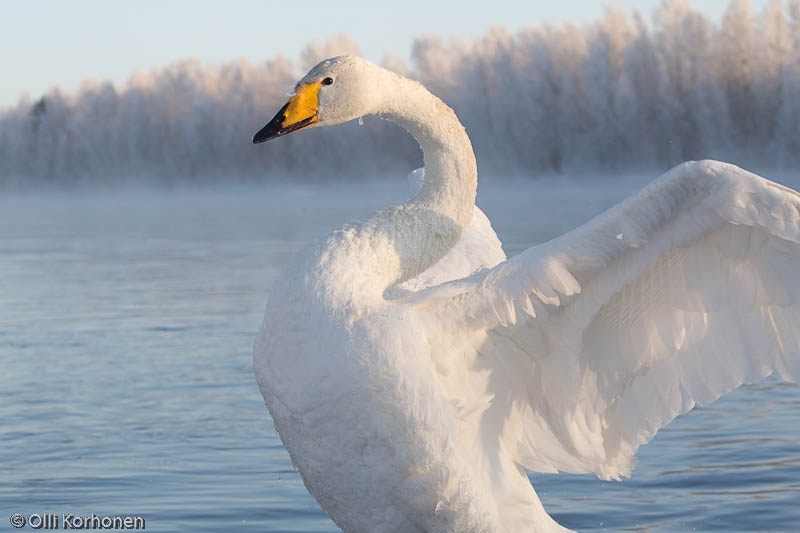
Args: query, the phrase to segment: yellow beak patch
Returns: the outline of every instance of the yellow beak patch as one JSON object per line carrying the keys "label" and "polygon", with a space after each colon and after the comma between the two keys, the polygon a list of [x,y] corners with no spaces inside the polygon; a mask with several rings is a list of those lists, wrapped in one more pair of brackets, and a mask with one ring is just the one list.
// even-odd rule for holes
{"label": "yellow beak patch", "polygon": [[321,88],[321,82],[298,85],[294,94],[267,125],[254,135],[253,140],[254,145],[280,136],[288,134],[318,122],[319,102],[319,92]]}
{"label": "yellow beak patch", "polygon": [[309,124],[318,121],[319,92],[321,87],[320,83],[299,85],[295,90],[295,94],[289,100],[284,115],[283,127],[288,127],[305,121]]}

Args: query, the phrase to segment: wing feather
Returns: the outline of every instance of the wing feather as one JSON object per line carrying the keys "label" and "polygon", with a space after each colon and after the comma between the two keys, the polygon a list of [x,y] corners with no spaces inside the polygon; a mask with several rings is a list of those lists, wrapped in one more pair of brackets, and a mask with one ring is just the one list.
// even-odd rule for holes
{"label": "wing feather", "polygon": [[404,299],[423,316],[434,359],[444,356],[436,350],[448,351],[446,365],[461,365],[491,375],[482,391],[445,378],[442,386],[462,406],[491,397],[492,406],[483,408],[478,432],[497,431],[505,449],[513,449],[514,460],[533,471],[593,472],[607,479],[629,474],[637,449],[674,417],[746,383],[776,372],[789,381],[800,377],[800,194],[731,165],[707,161],[682,164],[632,197],[571,232],[467,278],[431,287]]}

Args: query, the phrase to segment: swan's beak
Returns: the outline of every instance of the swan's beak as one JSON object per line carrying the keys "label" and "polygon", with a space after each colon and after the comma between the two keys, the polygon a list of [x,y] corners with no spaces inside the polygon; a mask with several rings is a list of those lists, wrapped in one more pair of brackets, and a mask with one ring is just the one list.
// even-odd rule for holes
{"label": "swan's beak", "polygon": [[302,129],[318,121],[320,83],[301,84],[295,89],[295,93],[268,124],[254,135],[252,143],[257,144]]}

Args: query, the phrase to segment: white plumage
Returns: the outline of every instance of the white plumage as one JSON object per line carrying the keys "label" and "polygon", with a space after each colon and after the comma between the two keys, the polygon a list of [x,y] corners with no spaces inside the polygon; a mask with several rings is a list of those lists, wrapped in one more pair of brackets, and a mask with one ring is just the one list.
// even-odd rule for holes
{"label": "white plumage", "polygon": [[260,141],[310,125],[333,124],[376,113],[403,125],[419,141],[425,156],[425,177],[418,194],[405,205],[381,211],[369,220],[347,226],[300,252],[275,283],[253,354],[257,380],[282,439],[309,490],[339,526],[348,531],[539,531],[562,530],[545,512],[524,471],[594,473],[605,479],[629,475],[636,450],[674,417],[746,383],[757,381],[775,372],[788,381],[800,376],[800,194],[731,165],[712,161],[681,164],[636,195],[568,234],[506,260],[488,220],[474,205],[477,172],[469,140],[453,112],[421,86],[357,58],[343,57],[320,63],[299,83],[295,94],[314,103],[299,115],[296,97],[254,140]]}
{"label": "white plumage", "polygon": [[[454,246],[442,258],[415,277],[398,284],[390,289],[386,296],[396,297],[418,291],[438,284],[468,276],[479,270],[492,267],[506,259],[501,243],[493,229],[489,220],[480,208],[474,205],[472,217]],[[409,174],[408,179],[413,199],[420,191],[424,182],[425,168],[420,168]]]}

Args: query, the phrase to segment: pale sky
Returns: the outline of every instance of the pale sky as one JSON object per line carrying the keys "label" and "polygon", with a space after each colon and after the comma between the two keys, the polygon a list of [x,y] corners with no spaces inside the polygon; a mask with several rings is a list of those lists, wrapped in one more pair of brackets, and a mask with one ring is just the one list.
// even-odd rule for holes
{"label": "pale sky", "polygon": [[[36,98],[56,84],[68,92],[76,90],[84,78],[110,80],[119,87],[137,70],[150,70],[178,60],[192,57],[219,64],[243,57],[255,63],[279,54],[294,60],[307,42],[346,32],[356,41],[367,58],[379,62],[385,51],[408,58],[414,37],[434,33],[447,37],[478,37],[494,26],[504,26],[511,30],[547,21],[557,23],[568,20],[578,23],[590,21],[600,16],[607,5],[618,5],[629,10],[637,8],[648,17],[661,0],[619,0],[613,1],[571,0],[544,1],[534,0],[506,0],[442,2],[434,0],[401,0],[390,4],[376,0],[278,0],[274,1],[144,0],[129,2],[102,0],[0,0],[0,69],[0,109],[16,103],[24,92]],[[694,0],[693,4],[718,21],[727,4],[728,0]],[[768,0],[752,0],[753,9],[760,10]]]}

